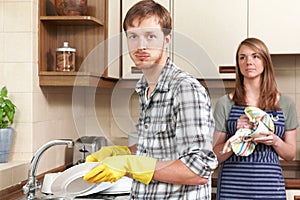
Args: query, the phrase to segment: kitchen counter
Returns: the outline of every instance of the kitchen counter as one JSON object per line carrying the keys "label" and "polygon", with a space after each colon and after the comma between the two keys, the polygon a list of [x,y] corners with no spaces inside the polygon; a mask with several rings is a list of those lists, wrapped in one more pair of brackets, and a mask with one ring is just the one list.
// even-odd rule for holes
{"label": "kitchen counter", "polygon": [[[74,200],[96,200],[94,199],[101,200],[128,200],[129,198],[129,193],[115,194],[107,194],[95,193],[90,195],[79,197],[75,197]],[[51,198],[54,198],[55,200],[55,196],[49,195],[48,196],[43,194],[42,195],[40,191],[38,191],[37,195],[38,199],[51,200]],[[21,197],[16,199],[19,200],[24,200],[28,199],[24,196]],[[1,200],[1,196],[0,198]],[[57,196],[56,198],[58,198]]]}
{"label": "kitchen counter", "polygon": [[[291,161],[289,162],[285,161],[281,161],[281,165],[283,170],[283,174],[285,179],[286,189],[289,190],[299,190],[300,188],[300,161]],[[15,200],[23,196],[23,200],[24,199],[24,195],[22,193],[22,187],[26,182],[24,181],[22,182],[16,186],[7,189],[2,191],[0,189],[0,200]],[[112,199],[119,200],[128,199],[129,195],[130,194],[120,194],[108,195],[98,194],[94,194],[92,195],[91,195],[79,198],[75,198],[75,200],[79,200],[98,199],[107,199],[111,200]],[[213,176],[212,182],[213,190],[214,191],[215,190],[217,185],[218,169],[217,169]],[[39,175],[39,178],[42,179],[42,175]],[[39,181],[42,182],[42,180]]]}
{"label": "kitchen counter", "polygon": [[129,198],[129,194],[105,194],[97,193],[99,194],[94,194],[82,197],[77,197],[73,200],[95,200],[93,199],[102,200],[128,200]]}

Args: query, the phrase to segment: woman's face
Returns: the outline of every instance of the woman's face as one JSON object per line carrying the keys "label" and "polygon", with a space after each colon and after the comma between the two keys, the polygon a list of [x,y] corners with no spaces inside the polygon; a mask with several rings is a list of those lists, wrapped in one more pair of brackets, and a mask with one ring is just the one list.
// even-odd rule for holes
{"label": "woman's face", "polygon": [[238,53],[238,62],[239,68],[241,72],[244,77],[244,79],[251,79],[260,78],[260,76],[264,70],[264,63],[262,57],[252,49],[249,47],[245,45],[242,45]]}

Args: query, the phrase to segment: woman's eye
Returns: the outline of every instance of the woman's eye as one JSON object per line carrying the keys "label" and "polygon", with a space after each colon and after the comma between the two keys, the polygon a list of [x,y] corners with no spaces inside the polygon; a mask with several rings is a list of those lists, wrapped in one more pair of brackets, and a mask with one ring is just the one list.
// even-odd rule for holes
{"label": "woman's eye", "polygon": [[257,58],[256,59],[260,57],[258,55],[254,55],[253,58]]}
{"label": "woman's eye", "polygon": [[239,59],[240,60],[245,60],[245,57],[244,56],[240,56]]}

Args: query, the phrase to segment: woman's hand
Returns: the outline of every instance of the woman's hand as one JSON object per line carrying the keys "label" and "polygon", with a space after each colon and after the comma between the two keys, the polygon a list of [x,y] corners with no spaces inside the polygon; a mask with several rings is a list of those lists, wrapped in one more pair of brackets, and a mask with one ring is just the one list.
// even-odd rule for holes
{"label": "woman's hand", "polygon": [[277,136],[270,131],[265,131],[267,132],[259,132],[261,133],[259,134],[264,136],[254,138],[253,141],[258,143],[262,143],[269,146],[276,145],[276,144],[278,140],[278,136]]}
{"label": "woman's hand", "polygon": [[253,124],[246,115],[242,115],[237,121],[237,128],[236,128],[237,130],[242,128],[246,128],[251,129],[253,128]]}

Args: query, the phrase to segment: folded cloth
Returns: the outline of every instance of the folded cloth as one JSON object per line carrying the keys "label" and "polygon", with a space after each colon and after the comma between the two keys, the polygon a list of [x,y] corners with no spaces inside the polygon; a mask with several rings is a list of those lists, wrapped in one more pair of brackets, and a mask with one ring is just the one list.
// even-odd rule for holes
{"label": "folded cloth", "polygon": [[241,128],[242,129],[238,129],[232,137],[228,139],[224,146],[223,151],[223,153],[226,153],[231,151],[231,150],[238,156],[247,156],[251,154],[254,151],[256,144],[257,143],[251,140],[248,140],[251,134],[251,129]]}
{"label": "folded cloth", "polygon": [[274,132],[274,123],[272,119],[267,113],[256,107],[252,106],[247,106],[244,111],[248,118],[249,118],[250,122],[253,122],[255,126],[253,127],[252,131],[255,131],[259,123],[257,122],[261,121],[270,131]]}
{"label": "folded cloth", "polygon": [[222,153],[226,153],[231,151],[231,150],[238,156],[247,156],[251,154],[255,149],[255,147],[257,143],[252,140],[253,138],[258,136],[258,132],[265,129],[261,129],[262,126],[266,127],[266,129],[268,129],[273,132],[274,132],[274,124],[271,118],[267,113],[256,107],[250,106],[249,106],[244,109],[244,111],[246,115],[249,119],[249,121],[254,123],[254,125],[252,129],[242,128],[237,130],[233,136],[227,140],[223,148],[223,149]]}

